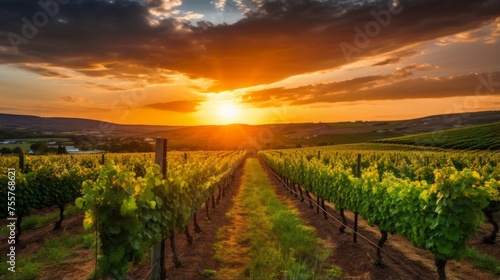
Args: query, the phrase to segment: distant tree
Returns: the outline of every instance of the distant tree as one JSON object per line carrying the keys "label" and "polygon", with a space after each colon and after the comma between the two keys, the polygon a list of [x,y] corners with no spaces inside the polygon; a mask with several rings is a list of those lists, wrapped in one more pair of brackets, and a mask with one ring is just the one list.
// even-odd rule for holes
{"label": "distant tree", "polygon": [[34,143],[30,145],[30,149],[34,151],[38,151],[40,147],[40,143]]}
{"label": "distant tree", "polygon": [[39,147],[38,151],[42,153],[47,153],[49,149],[48,145],[46,144],[48,143],[41,143],[39,146]]}
{"label": "distant tree", "polygon": [[96,149],[107,151],[111,150],[110,149],[110,145],[106,144],[98,144],[96,147]]}
{"label": "distant tree", "polygon": [[13,153],[17,153],[18,154],[23,152],[22,148],[18,147],[15,147],[12,151]]}
{"label": "distant tree", "polygon": [[58,145],[57,152],[57,154],[66,154],[67,152],[65,147],[60,145]]}
{"label": "distant tree", "polygon": [[85,145],[80,146],[80,150],[83,151],[89,151],[92,147],[89,145],[85,144]]}
{"label": "distant tree", "polygon": [[0,149],[0,154],[8,154],[12,153],[11,149],[6,147],[4,147]]}

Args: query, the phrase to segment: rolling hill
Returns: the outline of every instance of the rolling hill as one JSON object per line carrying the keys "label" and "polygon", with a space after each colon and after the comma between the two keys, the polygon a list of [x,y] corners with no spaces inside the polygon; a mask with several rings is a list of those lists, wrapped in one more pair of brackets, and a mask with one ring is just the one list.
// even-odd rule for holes
{"label": "rolling hill", "polygon": [[393,138],[377,140],[373,142],[395,144],[401,144],[421,146],[426,146],[456,149],[485,150],[500,150],[500,122],[463,128],[453,129],[443,131],[426,133],[416,134]]}
{"label": "rolling hill", "polygon": [[102,139],[110,139],[135,138],[139,139],[161,137],[169,139],[169,147],[176,149],[203,149],[270,148],[281,148],[338,144],[359,143],[419,133],[433,132],[462,127],[493,123],[500,121],[500,111],[488,111],[462,114],[439,115],[407,120],[383,121],[362,121],[327,123],[290,123],[255,125],[240,124],[224,125],[183,126],[126,125],[110,123],[94,120],[71,118],[50,118],[34,116],[4,114],[0,114],[0,139],[44,137],[68,137],[73,136],[86,137],[90,143],[98,142]]}

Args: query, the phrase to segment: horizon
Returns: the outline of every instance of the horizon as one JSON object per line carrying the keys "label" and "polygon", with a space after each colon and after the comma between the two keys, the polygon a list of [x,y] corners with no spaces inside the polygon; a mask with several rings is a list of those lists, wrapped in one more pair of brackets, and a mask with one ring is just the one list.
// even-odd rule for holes
{"label": "horizon", "polygon": [[406,120],[436,115],[500,110],[500,62],[500,2],[484,0],[476,1],[457,0],[444,3],[438,0],[418,1],[330,1],[210,0],[114,0],[53,1],[49,2],[6,0],[0,4],[0,13],[5,16],[0,24],[0,71],[0,90],[4,102],[0,107],[0,113],[32,116],[88,119],[123,125],[189,126],[238,124],[259,125],[289,123],[321,123]]}
{"label": "horizon", "polygon": [[[455,113],[449,114],[433,115],[429,115],[419,116],[414,118],[400,119],[374,120],[356,120],[336,121],[332,122],[318,121],[290,122],[270,123],[253,124],[245,123],[237,123],[215,124],[201,124],[187,125],[165,124],[122,123],[118,123],[108,122],[113,125],[136,126],[159,126],[182,127],[211,126],[224,126],[239,125],[258,126],[281,125],[308,124],[328,124],[345,123],[368,122],[393,122],[408,121],[427,118],[434,117],[440,117],[452,115],[472,114],[477,113],[500,112],[500,110],[488,110],[484,111],[478,111]],[[0,112],[0,115],[9,115],[25,117],[32,117],[48,119],[56,118],[57,119],[74,119],[88,121],[105,122],[105,121],[97,119],[78,118],[68,117],[61,117],[29,115],[13,114],[4,113]]]}

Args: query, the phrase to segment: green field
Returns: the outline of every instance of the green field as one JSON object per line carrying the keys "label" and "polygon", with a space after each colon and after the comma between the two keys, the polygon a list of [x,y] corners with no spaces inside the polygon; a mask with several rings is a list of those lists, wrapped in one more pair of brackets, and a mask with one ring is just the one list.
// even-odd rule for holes
{"label": "green field", "polygon": [[379,143],[401,144],[408,145],[425,146],[456,149],[483,150],[500,150],[500,122],[495,123],[464,128],[452,129],[443,131],[417,134],[393,138],[372,141]]}
{"label": "green field", "polygon": [[24,150],[29,152],[31,143],[26,143],[24,144],[0,144],[0,149],[3,148],[8,148],[12,150],[13,149],[17,147],[19,147]]}
{"label": "green field", "polygon": [[47,142],[51,141],[60,142],[65,142],[72,141],[68,138],[23,138],[19,139],[7,139],[7,141],[19,141],[32,143],[39,142]]}
{"label": "green field", "polygon": [[[70,139],[68,138],[20,138],[18,139],[8,139],[5,141],[10,141],[23,142],[23,143],[1,144],[0,145],[0,149],[5,148],[13,149],[17,147],[19,147],[25,151],[29,151],[30,150],[30,146],[34,143],[52,142],[56,142],[60,144],[70,144],[72,143]],[[1,140],[4,141],[6,140]]]}

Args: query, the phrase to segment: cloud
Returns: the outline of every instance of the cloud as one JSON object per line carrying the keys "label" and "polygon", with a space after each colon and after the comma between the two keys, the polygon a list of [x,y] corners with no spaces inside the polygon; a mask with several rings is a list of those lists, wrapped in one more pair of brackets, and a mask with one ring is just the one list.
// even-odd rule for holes
{"label": "cloud", "polygon": [[491,29],[491,34],[484,39],[485,43],[488,44],[495,44],[500,36],[500,16],[495,22]]}
{"label": "cloud", "polygon": [[446,46],[451,44],[460,43],[466,43],[475,42],[485,38],[485,37],[489,35],[486,30],[482,29],[478,30],[476,30],[465,32],[460,33],[442,38],[439,39],[436,44],[439,46]]}
{"label": "cloud", "polygon": [[[366,76],[347,80],[328,83],[323,83],[304,86],[293,88],[282,88],[284,87],[265,89],[251,92],[242,96],[242,101],[246,103],[252,103],[252,105],[264,107],[271,106],[275,101],[286,102],[291,102],[295,100],[309,100],[320,99],[333,93],[346,93],[360,90],[365,88],[374,86],[383,81],[388,77],[381,75],[375,75],[373,76]],[[313,101],[309,103],[318,103]]]}
{"label": "cloud", "polygon": [[437,69],[438,67],[433,66],[429,64],[425,63],[426,64],[414,65],[416,64],[406,66],[404,67],[400,67],[396,68],[396,71],[392,73],[392,77],[396,78],[397,79],[402,79],[413,75],[415,71],[422,71],[434,69]]}
{"label": "cloud", "polygon": [[[124,77],[141,79],[135,74],[142,69],[155,66],[163,70],[182,74],[193,79],[201,78],[214,81],[211,91],[220,91],[272,83],[296,75],[341,67],[348,63],[340,47],[341,43],[355,45],[356,27],[363,31],[369,22],[377,22],[373,15],[387,9],[386,1],[331,1],[309,0],[296,1],[274,0],[244,1],[244,5],[251,8],[245,14],[245,18],[231,25],[226,24],[216,25],[207,21],[190,22],[174,18],[174,12],[183,1],[150,0],[145,3],[128,0],[103,1],[93,0],[72,1],[59,7],[59,12],[26,43],[16,42],[19,53],[12,52],[10,31],[22,37],[23,15],[31,22],[34,13],[41,10],[37,0],[3,0],[0,9],[0,64],[16,64],[35,63],[67,68],[94,77]],[[500,1],[482,0],[473,1],[467,0],[446,1],[436,0],[414,1],[400,0],[402,11],[398,14],[393,14],[389,23],[358,52],[353,55],[352,60],[356,60],[386,54],[424,42],[479,29],[493,23],[500,14]],[[179,16],[196,17],[198,15],[179,12]],[[109,63],[118,66],[113,68],[101,68]]]}
{"label": "cloud", "polygon": [[226,4],[227,0],[215,0],[217,1],[213,1],[213,3],[216,9],[223,10]]}
{"label": "cloud", "polygon": [[178,10],[173,9],[182,5],[182,1],[180,0],[148,0],[145,2],[145,6],[150,9],[149,10],[150,14],[157,17],[164,18],[178,13]]}
{"label": "cloud", "polygon": [[370,66],[376,66],[384,66],[386,65],[399,63],[405,60],[406,58],[421,54],[424,52],[422,51],[416,50],[414,47],[406,48],[392,52],[389,53],[385,55],[385,59],[375,63]]}
{"label": "cloud", "polygon": [[61,100],[68,103],[81,104],[91,103],[87,98],[83,97],[74,97],[67,95],[69,96],[66,96],[60,97],[60,101]]}
{"label": "cloud", "polygon": [[149,108],[154,109],[165,111],[171,111],[175,112],[184,113],[197,112],[196,107],[200,105],[200,103],[204,100],[177,100],[179,101],[175,101],[160,103],[156,103],[145,105],[144,106],[145,108]]}
{"label": "cloud", "polygon": [[[242,96],[242,101],[257,107],[266,107],[271,106],[277,102],[293,105],[302,105],[320,103],[330,103],[381,100],[394,100],[428,98],[441,98],[463,96],[471,96],[476,94],[476,90],[481,83],[478,74],[473,73],[461,76],[441,77],[422,77],[402,80],[402,78],[413,75],[413,71],[423,71],[436,68],[428,64],[412,65],[398,69],[389,75],[367,76],[348,80],[304,86],[293,88],[273,88],[251,92]],[[500,72],[494,72],[488,81],[497,81],[500,77]]]}
{"label": "cloud", "polygon": [[105,84],[99,83],[89,82],[84,83],[91,86],[98,87],[104,89],[108,91],[123,91],[127,89],[120,87],[112,85]]}
{"label": "cloud", "polygon": [[182,13],[182,16],[178,17],[179,19],[188,20],[195,20],[200,19],[204,17],[204,15],[199,13],[195,13],[191,11],[190,11]]}
{"label": "cloud", "polygon": [[70,76],[66,75],[54,70],[47,68],[39,66],[33,66],[22,64],[24,65],[17,65],[18,68],[35,73],[45,77],[54,78],[70,78]]}
{"label": "cloud", "polygon": [[385,65],[397,63],[402,61],[404,59],[401,57],[391,57],[379,62],[372,64],[372,66],[383,66]]}

